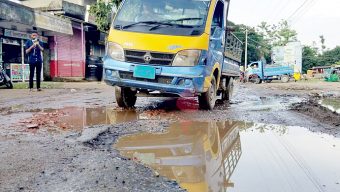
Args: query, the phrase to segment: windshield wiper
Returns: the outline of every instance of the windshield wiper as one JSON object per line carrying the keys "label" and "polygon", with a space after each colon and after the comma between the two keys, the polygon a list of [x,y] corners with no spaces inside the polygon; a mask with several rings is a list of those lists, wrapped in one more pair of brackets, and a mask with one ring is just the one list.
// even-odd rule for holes
{"label": "windshield wiper", "polygon": [[149,29],[150,31],[154,30],[163,25],[166,26],[176,26],[184,28],[193,28],[193,26],[179,24],[171,23],[172,22],[184,21],[189,20],[200,20],[203,18],[183,18],[174,20],[156,21],[142,21],[138,22],[123,26],[120,27],[121,30],[129,28],[136,25],[144,24],[148,25],[152,25],[156,24],[156,26],[154,26]]}
{"label": "windshield wiper", "polygon": [[140,21],[142,22],[138,22],[127,25],[121,27],[121,29],[126,29],[136,25],[143,24],[149,25],[158,24],[164,24],[158,21]]}
{"label": "windshield wiper", "polygon": [[150,28],[149,31],[155,30],[159,28],[161,26],[174,26],[184,28],[193,28],[192,26],[188,26],[179,24],[167,23],[168,22],[164,22],[160,23],[157,25]]}
{"label": "windshield wiper", "polygon": [[149,29],[149,31],[155,30],[156,29],[163,25],[174,26],[184,28],[193,28],[194,26],[180,24],[172,23],[175,22],[181,21],[196,20],[202,20],[202,18],[197,18],[191,17],[193,18],[184,18],[172,20],[166,20],[161,22],[157,25]]}
{"label": "windshield wiper", "polygon": [[197,20],[202,20],[203,18],[196,17],[192,17],[190,18],[184,18],[172,20],[167,20],[167,22],[173,22],[182,21]]}

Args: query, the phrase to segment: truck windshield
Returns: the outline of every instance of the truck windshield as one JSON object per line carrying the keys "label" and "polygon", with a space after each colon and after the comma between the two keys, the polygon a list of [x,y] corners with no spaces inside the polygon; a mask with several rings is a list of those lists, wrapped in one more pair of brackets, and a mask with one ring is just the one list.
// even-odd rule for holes
{"label": "truck windshield", "polygon": [[113,29],[137,32],[148,33],[152,33],[172,35],[182,35],[189,36],[200,35],[204,32],[206,20],[210,4],[210,0],[156,0],[125,0],[113,23]]}

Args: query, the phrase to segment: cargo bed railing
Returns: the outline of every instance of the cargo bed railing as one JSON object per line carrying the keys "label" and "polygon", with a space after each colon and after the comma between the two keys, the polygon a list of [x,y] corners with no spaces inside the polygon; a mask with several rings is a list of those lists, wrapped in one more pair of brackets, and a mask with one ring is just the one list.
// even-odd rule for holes
{"label": "cargo bed railing", "polygon": [[226,39],[226,44],[225,55],[226,57],[236,61],[240,63],[242,59],[243,48],[243,44],[233,33],[229,32],[227,32]]}

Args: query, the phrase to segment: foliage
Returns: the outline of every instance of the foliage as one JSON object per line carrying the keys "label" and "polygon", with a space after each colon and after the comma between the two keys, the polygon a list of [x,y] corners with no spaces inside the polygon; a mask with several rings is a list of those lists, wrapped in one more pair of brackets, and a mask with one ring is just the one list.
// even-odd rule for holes
{"label": "foliage", "polygon": [[325,42],[325,39],[323,35],[318,36],[320,37],[321,47],[322,54],[325,50],[326,48]]}
{"label": "foliage", "polygon": [[306,73],[308,69],[313,68],[311,67],[317,66],[318,62],[318,58],[317,51],[315,48],[309,46],[305,46],[303,47],[302,56],[302,60],[303,72]]}
{"label": "foliage", "polygon": [[[248,61],[250,62],[260,60],[266,60],[269,64],[271,61],[271,49],[276,46],[282,46],[286,45],[289,41],[297,41],[297,32],[290,28],[287,21],[282,21],[276,25],[271,25],[263,21],[259,26],[255,28],[244,25],[237,25],[231,22],[230,21],[230,25],[235,29],[234,34],[243,42],[245,42],[245,30],[248,29]],[[244,57],[245,51],[243,54],[243,58],[242,62],[244,62]]]}
{"label": "foliage", "polygon": [[340,46],[337,46],[337,47],[331,50],[326,51],[321,55],[319,55],[318,60],[318,66],[323,66],[336,64],[336,63],[340,62]]}
{"label": "foliage", "polygon": [[[267,44],[263,37],[258,33],[256,32],[255,28],[250,27],[245,25],[237,25],[229,21],[229,25],[234,29],[234,34],[244,43],[243,45],[243,49],[244,51],[245,49],[245,29],[249,30],[248,31],[248,53],[247,58],[248,62],[258,61],[258,60],[263,59],[263,58],[270,62],[271,46]],[[242,62],[243,63],[244,63],[245,57],[245,52],[243,51]]]}
{"label": "foliage", "polygon": [[[48,82],[44,81],[46,82],[41,82],[41,88],[44,89],[59,89],[63,88],[64,84],[60,82]],[[25,83],[20,82],[12,84],[14,85],[14,89],[28,89],[28,83]]]}
{"label": "foliage", "polygon": [[314,47],[306,46],[304,46],[303,51],[303,72],[305,72],[309,69],[316,66],[326,66],[340,64],[340,46],[337,47],[331,50],[326,51],[321,54],[318,54],[318,49]]}
{"label": "foliage", "polygon": [[262,22],[256,29],[259,34],[262,35],[269,45],[274,46],[284,46],[289,42],[293,41],[297,41],[297,33],[295,30],[291,29],[287,21],[283,20],[277,25],[273,24],[274,25],[271,25],[265,22]]}
{"label": "foliage", "polygon": [[110,28],[110,23],[112,15],[112,8],[115,7],[113,6],[118,7],[121,1],[122,0],[112,0],[108,3],[107,3],[103,0],[98,0],[96,4],[91,5],[90,10],[90,14],[94,15],[95,17],[95,21],[99,30],[103,32],[108,32],[108,31]]}

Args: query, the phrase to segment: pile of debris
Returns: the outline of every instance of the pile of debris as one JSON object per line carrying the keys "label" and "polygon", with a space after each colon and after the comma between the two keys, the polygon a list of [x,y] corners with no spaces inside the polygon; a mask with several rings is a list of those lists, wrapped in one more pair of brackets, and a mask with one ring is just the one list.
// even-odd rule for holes
{"label": "pile of debris", "polygon": [[24,124],[25,125],[27,129],[38,129],[43,126],[44,127],[59,127],[64,129],[66,128],[66,124],[60,124],[60,118],[66,115],[64,112],[56,110],[56,111],[49,113],[42,112],[34,114],[32,117],[32,118],[24,120],[19,121],[20,124]]}

